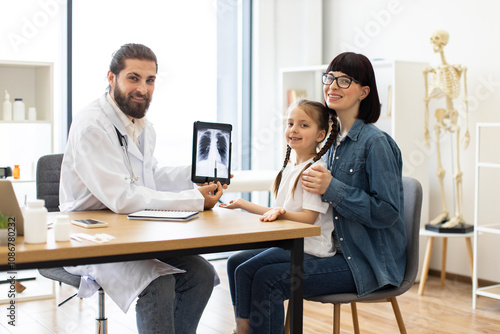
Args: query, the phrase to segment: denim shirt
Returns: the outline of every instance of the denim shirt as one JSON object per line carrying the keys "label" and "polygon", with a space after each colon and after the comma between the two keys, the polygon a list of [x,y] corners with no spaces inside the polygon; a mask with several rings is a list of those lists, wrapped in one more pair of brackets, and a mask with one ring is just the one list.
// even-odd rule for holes
{"label": "denim shirt", "polygon": [[392,138],[372,124],[366,124],[361,120],[357,119],[343,141],[336,147],[335,152],[331,149],[327,157],[327,163],[333,177],[322,199],[333,207],[333,218],[335,230],[342,252],[351,269],[359,296],[367,294],[389,284],[399,286],[403,279],[406,262],[406,233],[404,223],[404,205],[402,179],[402,159],[400,150]]}

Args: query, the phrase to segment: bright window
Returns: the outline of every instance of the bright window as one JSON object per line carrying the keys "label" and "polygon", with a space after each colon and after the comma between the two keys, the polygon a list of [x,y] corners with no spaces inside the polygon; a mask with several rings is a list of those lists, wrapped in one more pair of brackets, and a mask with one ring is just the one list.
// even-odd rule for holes
{"label": "bright window", "polygon": [[[218,117],[217,94],[218,73],[217,68],[217,21],[221,14],[221,1],[209,0],[191,0],[187,1],[169,0],[146,0],[140,1],[124,0],[116,1],[86,0],[73,2],[73,115],[103,94],[107,86],[106,75],[112,55],[121,45],[132,42],[145,44],[155,52],[159,66],[158,77],[152,103],[147,115],[148,119],[154,124],[157,135],[157,143],[155,155],[161,164],[175,165],[191,163],[193,121],[199,120],[212,122],[225,120]],[[238,1],[225,1],[224,12],[234,7],[229,4]],[[232,76],[237,77],[239,73],[233,73]]]}

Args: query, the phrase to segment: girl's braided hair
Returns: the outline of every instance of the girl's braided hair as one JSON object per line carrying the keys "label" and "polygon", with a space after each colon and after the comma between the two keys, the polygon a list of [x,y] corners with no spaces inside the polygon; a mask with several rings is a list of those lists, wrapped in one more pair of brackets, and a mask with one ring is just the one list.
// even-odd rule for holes
{"label": "girl's braided hair", "polygon": [[[336,117],[332,117],[330,121],[330,115],[328,109],[321,103],[304,99],[299,99],[289,107],[288,111],[290,111],[297,107],[302,109],[310,117],[317,122],[319,129],[328,133],[329,129],[331,128],[330,133],[322,148],[317,153],[309,163],[305,166],[297,177],[292,188],[292,197],[297,186],[299,180],[303,172],[324,155],[333,144],[337,137],[338,133],[338,122]],[[291,148],[288,144],[283,165],[274,182],[273,187],[273,193],[276,198],[278,191],[281,181],[283,172],[290,160]]]}

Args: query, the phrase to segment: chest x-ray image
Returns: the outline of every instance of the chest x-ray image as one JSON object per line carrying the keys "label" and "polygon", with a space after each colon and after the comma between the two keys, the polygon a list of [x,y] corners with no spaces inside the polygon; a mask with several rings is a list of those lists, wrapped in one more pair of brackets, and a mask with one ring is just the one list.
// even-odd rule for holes
{"label": "chest x-ray image", "polygon": [[196,183],[219,181],[223,184],[229,184],[230,176],[231,148],[231,134],[232,126],[229,124],[218,123],[194,122],[193,147],[192,181]]}

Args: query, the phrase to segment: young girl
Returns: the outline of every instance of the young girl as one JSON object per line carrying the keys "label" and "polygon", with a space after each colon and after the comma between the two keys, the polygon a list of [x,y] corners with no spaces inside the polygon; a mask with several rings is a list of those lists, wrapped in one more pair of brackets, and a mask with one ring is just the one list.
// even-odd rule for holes
{"label": "young girl", "polygon": [[[337,137],[338,124],[335,117],[332,121],[332,129],[328,138],[319,152],[318,147],[325,139],[329,130],[329,113],[323,104],[307,100],[299,100],[289,108],[285,135],[287,143],[287,149],[283,167],[276,177],[273,191],[276,197],[276,208],[265,207],[240,199],[219,206],[231,209],[238,208],[261,215],[261,221],[272,221],[280,218],[321,226],[321,236],[304,238],[304,267],[310,276],[322,272],[322,267],[315,264],[308,266],[307,262],[333,256],[335,252],[332,242],[333,220],[330,204],[322,202],[320,195],[304,191],[300,180],[301,174],[312,165],[326,167],[325,162],[321,158],[328,150]],[[277,248],[265,249],[244,251],[232,255],[228,260],[228,272],[232,301],[234,306],[238,333],[247,333],[251,330],[260,333],[282,333],[284,321],[283,301],[289,298],[290,258],[290,251]],[[311,293],[315,291],[314,284],[309,285]],[[290,158],[293,149],[294,159]]]}

